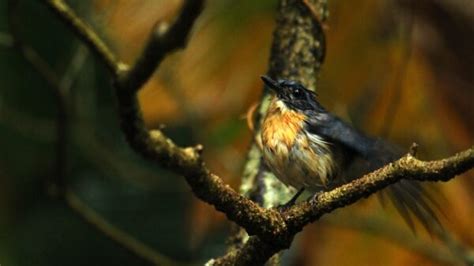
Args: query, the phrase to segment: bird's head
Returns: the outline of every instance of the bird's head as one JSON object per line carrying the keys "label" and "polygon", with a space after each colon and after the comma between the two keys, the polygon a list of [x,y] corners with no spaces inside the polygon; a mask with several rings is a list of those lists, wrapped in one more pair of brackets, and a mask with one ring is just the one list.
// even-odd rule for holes
{"label": "bird's head", "polygon": [[302,85],[295,81],[280,79],[276,81],[272,79],[267,76],[261,76],[261,78],[267,87],[274,91],[276,96],[278,100],[282,103],[288,108],[298,111],[314,110],[318,110],[322,107],[319,104],[316,99],[316,93],[307,89]]}

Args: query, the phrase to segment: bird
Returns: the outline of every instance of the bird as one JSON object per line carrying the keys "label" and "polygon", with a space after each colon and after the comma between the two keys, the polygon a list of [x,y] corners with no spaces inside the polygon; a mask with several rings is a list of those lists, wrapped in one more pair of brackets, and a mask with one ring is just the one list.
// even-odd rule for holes
{"label": "bird", "polygon": [[[398,147],[380,138],[368,136],[325,109],[318,100],[316,93],[306,88],[297,81],[282,79],[275,80],[267,76],[260,76],[264,83],[274,94],[271,100],[266,114],[263,119],[257,143],[261,150],[265,166],[283,183],[294,188],[298,191],[290,201],[282,206],[291,206],[305,190],[315,193],[331,189],[379,168],[400,158],[403,154]],[[437,228],[442,228],[435,209],[440,208],[433,198],[419,182],[408,180],[401,180],[384,190],[398,211],[411,229],[415,231],[413,216],[431,233]]]}

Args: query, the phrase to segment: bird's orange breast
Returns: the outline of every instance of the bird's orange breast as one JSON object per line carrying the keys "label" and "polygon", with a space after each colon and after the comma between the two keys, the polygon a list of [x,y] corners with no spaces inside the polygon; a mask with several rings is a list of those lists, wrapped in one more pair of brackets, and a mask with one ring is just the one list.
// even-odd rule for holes
{"label": "bird's orange breast", "polygon": [[299,189],[303,187],[310,189],[315,189],[326,185],[335,172],[335,166],[330,146],[325,140],[304,130],[305,120],[305,115],[294,111],[288,108],[281,102],[274,99],[270,105],[269,109],[263,123],[259,143],[261,147],[263,157],[267,165],[281,182]]}
{"label": "bird's orange breast", "polygon": [[290,148],[294,143],[303,126],[305,116],[292,110],[280,107],[278,105],[274,100],[270,106],[262,126],[262,144],[266,147],[273,150],[277,149],[277,147],[282,145]]}

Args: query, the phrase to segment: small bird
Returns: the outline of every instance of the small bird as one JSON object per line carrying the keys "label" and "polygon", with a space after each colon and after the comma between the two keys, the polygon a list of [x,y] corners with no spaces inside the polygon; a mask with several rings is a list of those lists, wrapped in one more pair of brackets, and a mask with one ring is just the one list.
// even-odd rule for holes
{"label": "small bird", "polygon": [[[292,204],[304,190],[315,192],[326,190],[361,176],[401,157],[402,153],[394,146],[383,140],[367,136],[324,109],[316,98],[316,94],[297,82],[288,80],[280,80],[276,81],[266,76],[262,76],[263,83],[275,93],[263,122],[258,140],[266,166],[271,170],[280,181],[289,186],[296,188],[299,192],[285,205]],[[441,227],[438,219],[433,209],[436,205],[434,201],[426,192],[419,182],[402,180],[390,186],[385,190],[399,212],[413,231],[414,225],[411,215],[419,219],[430,233],[435,225]]]}

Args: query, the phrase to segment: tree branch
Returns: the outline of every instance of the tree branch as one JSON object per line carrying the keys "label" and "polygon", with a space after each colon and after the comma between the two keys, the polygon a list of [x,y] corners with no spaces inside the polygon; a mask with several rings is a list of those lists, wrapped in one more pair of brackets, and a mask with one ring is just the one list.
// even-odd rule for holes
{"label": "tree branch", "polygon": [[[276,26],[274,30],[268,75],[275,78],[284,78],[299,81],[308,88],[315,90],[317,77],[325,56],[325,38],[321,23],[326,20],[328,13],[327,0],[280,0],[276,18]],[[290,199],[292,195],[296,192],[282,183],[270,172],[263,165],[260,150],[255,141],[248,152],[247,158],[243,173],[240,191],[252,199],[258,199],[261,205],[268,208],[278,205]],[[261,123],[266,114],[270,97],[265,89],[260,104],[255,116],[253,131],[255,138],[259,136]],[[234,246],[228,249],[233,250],[243,245],[248,238],[241,237],[245,232],[238,232],[240,242],[232,242]]]}
{"label": "tree branch", "polygon": [[316,220],[324,214],[331,212],[335,209],[349,205],[359,200],[379,191],[388,186],[403,179],[409,180],[428,181],[447,181],[464,172],[474,167],[474,146],[469,149],[448,158],[435,161],[421,161],[409,154],[398,160],[360,178],[336,188],[330,191],[319,194],[314,200],[314,202],[304,202],[296,205],[287,212],[282,215],[286,217],[288,227],[296,230],[300,230],[307,224]]}
{"label": "tree branch", "polygon": [[[276,210],[265,210],[250,200],[242,196],[227,185],[216,175],[210,172],[205,166],[200,157],[202,146],[183,148],[177,146],[159,130],[148,131],[143,121],[136,97],[136,93],[142,84],[149,78],[166,54],[184,45],[191,27],[202,9],[204,0],[189,0],[184,3],[181,14],[172,26],[166,27],[164,23],[158,23],[158,29],[153,33],[139,59],[132,69],[112,72],[116,80],[114,83],[119,104],[119,114],[121,121],[121,125],[127,140],[133,149],[145,157],[155,162],[162,167],[178,174],[183,175],[197,197],[225,213],[229,219],[246,228],[249,234],[257,234],[268,240],[275,239],[285,231],[285,226],[281,217]],[[109,64],[115,56],[110,56],[110,51],[95,33],[81,21],[63,1],[57,0],[50,0],[45,2],[82,40],[86,42],[99,57],[110,66],[118,64]]]}
{"label": "tree branch", "polygon": [[17,49],[20,54],[31,67],[35,71],[46,81],[53,92],[57,101],[58,113],[56,120],[56,174],[54,179],[48,182],[50,194],[52,192],[54,196],[58,196],[65,201],[66,205],[78,215],[86,222],[91,225],[97,230],[133,254],[144,260],[152,263],[156,265],[179,265],[165,256],[157,252],[142,242],[111,224],[106,219],[89,207],[73,192],[68,189],[65,180],[67,173],[67,146],[69,143],[69,128],[68,123],[70,118],[69,101],[69,92],[76,75],[79,71],[85,58],[85,51],[82,46],[79,47],[64,76],[60,78],[46,60],[39,55],[34,48],[24,43],[18,33],[18,0],[9,0],[8,5],[8,19],[12,42],[13,47]]}
{"label": "tree branch", "polygon": [[43,0],[42,2],[60,18],[93,52],[97,58],[101,60],[112,73],[116,75],[123,71],[127,70],[128,66],[117,58],[115,54],[108,46],[95,32],[89,25],[85,22],[62,0]]}
{"label": "tree branch", "polygon": [[118,76],[117,85],[118,89],[134,92],[138,91],[142,86],[151,76],[166,55],[180,48],[184,48],[186,44],[190,32],[195,21],[202,11],[204,4],[204,0],[186,0],[176,21],[170,25],[167,21],[157,22],[151,33],[144,49],[132,68],[125,71]]}
{"label": "tree branch", "polygon": [[[449,158],[433,161],[420,161],[409,154],[398,160],[362,177],[344,185],[338,187],[327,192],[322,192],[313,200],[302,202],[295,205],[287,211],[282,213],[287,229],[284,233],[289,235],[286,236],[290,243],[270,242],[260,240],[257,236],[251,237],[243,247],[212,261],[211,265],[259,265],[262,264],[279,251],[290,246],[293,236],[302,230],[306,225],[315,221],[323,215],[367,197],[402,179],[424,181],[447,181],[464,172],[474,167],[474,146]],[[260,262],[257,264],[251,262]]]}
{"label": "tree branch", "polygon": [[[309,223],[314,221],[324,214],[368,196],[403,178],[424,181],[446,181],[474,166],[474,148],[447,159],[429,162],[421,162],[410,155],[350,183],[318,195],[313,203],[307,202],[298,204],[282,214],[273,209],[265,210],[252,201],[242,196],[227,185],[217,176],[209,171],[201,159],[202,146],[183,148],[177,146],[159,130],[148,131],[144,124],[135,94],[149,78],[167,53],[184,46],[192,25],[202,9],[203,0],[187,0],[177,20],[170,27],[165,23],[158,23],[136,64],[130,69],[120,68],[114,56],[110,56],[109,51],[90,28],[84,26],[71,10],[64,7],[63,2],[50,0],[46,2],[75,33],[91,47],[112,70],[115,80],[114,84],[118,100],[122,129],[129,143],[134,150],[166,169],[184,176],[196,196],[226,214],[228,218],[246,229],[250,235],[255,235],[241,249],[237,249],[221,258],[213,261],[215,264],[232,265],[262,264],[277,252],[290,246],[294,235]],[[273,60],[269,71],[270,75],[298,80],[311,89],[315,88],[316,74],[324,57],[324,35],[318,20],[313,17],[311,11],[303,2],[294,0],[283,0],[280,5],[280,13],[272,51]]]}

